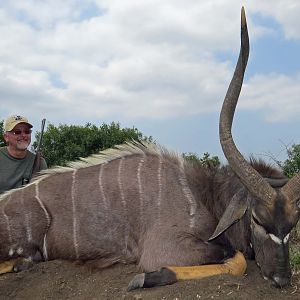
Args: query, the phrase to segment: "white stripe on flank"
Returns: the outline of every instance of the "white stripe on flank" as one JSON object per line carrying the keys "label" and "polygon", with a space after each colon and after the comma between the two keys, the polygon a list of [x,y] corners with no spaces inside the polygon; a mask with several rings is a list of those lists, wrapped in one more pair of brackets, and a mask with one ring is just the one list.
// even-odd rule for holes
{"label": "white stripe on flank", "polygon": [[32,231],[30,226],[30,222],[29,222],[31,214],[31,210],[29,213],[25,208],[24,201],[24,189],[22,189],[22,194],[21,201],[23,208],[23,209],[25,212],[25,221],[26,233],[27,241],[30,242],[32,241]]}
{"label": "white stripe on flank", "polygon": [[141,170],[145,160],[144,161],[144,157],[142,158],[141,158],[138,165],[137,176],[139,192],[140,208],[140,219],[141,223],[140,224],[140,228],[143,228],[142,223],[143,225],[144,219],[144,210],[143,195],[143,191],[141,177]]}
{"label": "white stripe on flank", "polygon": [[195,216],[197,205],[193,195],[188,185],[184,170],[184,162],[182,159],[181,164],[179,179],[181,185],[182,191],[184,195],[188,201],[190,205],[190,213],[189,211],[190,219],[190,226],[192,229],[195,225]]}
{"label": "white stripe on flank", "polygon": [[162,191],[162,160],[161,156],[159,156],[159,160],[157,176],[158,182],[158,196],[157,200],[158,218],[158,223],[160,226],[161,222],[161,209]]}
{"label": "white stripe on flank", "polygon": [[30,242],[32,241],[32,232],[29,221],[30,218],[29,215],[31,216],[31,212],[29,213],[25,213],[25,219],[26,233],[27,241]]}
{"label": "white stripe on flank", "polygon": [[125,198],[123,186],[122,181],[122,174],[124,157],[120,158],[118,170],[118,183],[120,191],[121,201],[123,208],[124,215],[125,219],[124,239],[125,249],[125,253],[127,252],[128,244],[129,231],[127,207],[127,204]]}
{"label": "white stripe on flank", "polygon": [[123,163],[124,157],[119,160],[118,175],[118,183],[120,191],[122,205],[124,209],[124,211],[126,214],[127,216],[127,207],[124,194],[123,186],[122,181],[122,177],[121,179],[122,173]]}
{"label": "white stripe on flank", "polygon": [[39,181],[37,181],[35,185],[35,190],[36,194],[35,197],[45,214],[45,215],[47,222],[47,228],[44,236],[43,251],[43,255],[45,260],[48,260],[47,246],[46,235],[47,237],[47,232],[50,226],[51,221],[50,216],[48,212],[40,198],[39,191]]}
{"label": "white stripe on flank", "polygon": [[76,259],[79,259],[78,245],[77,234],[77,225],[76,206],[75,200],[76,188],[76,176],[77,170],[74,170],[72,174],[72,180],[71,195],[72,203],[73,221],[73,237],[74,247],[75,251]]}
{"label": "white stripe on flank", "polygon": [[106,216],[107,214],[107,210],[108,208],[107,201],[104,191],[103,183],[102,180],[103,182],[102,176],[103,178],[103,166],[106,164],[102,164],[101,166],[100,164],[99,179],[99,186],[101,194],[102,199],[103,201],[104,207],[106,211]]}
{"label": "white stripe on flank", "polygon": [[11,233],[10,222],[8,217],[5,212],[5,208],[8,203],[11,199],[11,195],[9,195],[9,197],[7,201],[3,207],[2,208],[2,212],[4,216],[4,218],[6,222],[6,226],[8,234],[9,242],[11,245],[12,243],[12,237]]}
{"label": "white stripe on flank", "polygon": [[[100,165],[99,178],[99,186],[102,200],[104,209],[104,220],[105,224],[109,224],[109,215],[110,215],[108,203],[105,193],[104,188],[104,181],[103,179],[104,167],[107,163],[106,162]],[[111,226],[108,226],[108,230],[107,230],[106,234],[109,239],[111,239],[112,235],[112,230]],[[103,212],[102,208],[101,209]]]}

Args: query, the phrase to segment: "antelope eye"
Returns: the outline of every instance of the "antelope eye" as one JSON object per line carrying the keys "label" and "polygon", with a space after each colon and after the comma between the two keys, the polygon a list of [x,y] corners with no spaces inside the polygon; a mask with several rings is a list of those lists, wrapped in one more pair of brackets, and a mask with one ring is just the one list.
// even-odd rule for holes
{"label": "antelope eye", "polygon": [[254,214],[252,214],[252,218],[254,222],[258,225],[263,227],[263,226],[259,221]]}
{"label": "antelope eye", "polygon": [[257,230],[259,230],[260,233],[265,235],[269,233],[268,232],[266,228],[264,227],[254,214],[252,214],[252,219],[255,226]]}

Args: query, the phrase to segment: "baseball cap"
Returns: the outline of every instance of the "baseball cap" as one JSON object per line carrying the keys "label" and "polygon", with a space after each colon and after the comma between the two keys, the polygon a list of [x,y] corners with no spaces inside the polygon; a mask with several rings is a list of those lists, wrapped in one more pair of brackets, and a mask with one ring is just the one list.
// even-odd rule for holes
{"label": "baseball cap", "polygon": [[9,131],[13,130],[16,125],[21,123],[25,123],[28,124],[30,128],[34,127],[29,123],[27,118],[23,116],[17,115],[11,115],[13,116],[9,116],[5,121],[4,126],[4,131]]}

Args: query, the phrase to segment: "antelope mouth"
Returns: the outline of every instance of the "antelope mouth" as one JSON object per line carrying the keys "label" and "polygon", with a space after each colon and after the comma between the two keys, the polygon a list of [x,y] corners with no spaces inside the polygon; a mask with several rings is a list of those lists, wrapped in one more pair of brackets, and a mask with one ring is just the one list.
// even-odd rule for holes
{"label": "antelope mouth", "polygon": [[291,278],[281,277],[277,277],[277,276],[272,278],[272,285],[276,287],[277,288],[283,288],[289,286],[291,282],[290,279]]}
{"label": "antelope mouth", "polygon": [[272,285],[273,286],[277,288],[284,288],[290,285],[291,283],[291,277],[281,276],[277,275],[267,276],[263,274],[262,273],[263,278],[271,283]]}

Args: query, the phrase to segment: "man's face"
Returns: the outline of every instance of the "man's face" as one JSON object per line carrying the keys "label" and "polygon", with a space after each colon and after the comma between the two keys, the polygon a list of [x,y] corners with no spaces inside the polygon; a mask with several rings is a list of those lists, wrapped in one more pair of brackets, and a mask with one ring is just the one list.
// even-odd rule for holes
{"label": "man's face", "polygon": [[7,132],[4,134],[4,138],[9,147],[13,150],[20,151],[25,151],[28,147],[31,142],[31,130],[30,126],[24,123],[21,123],[16,125],[12,131]]}

